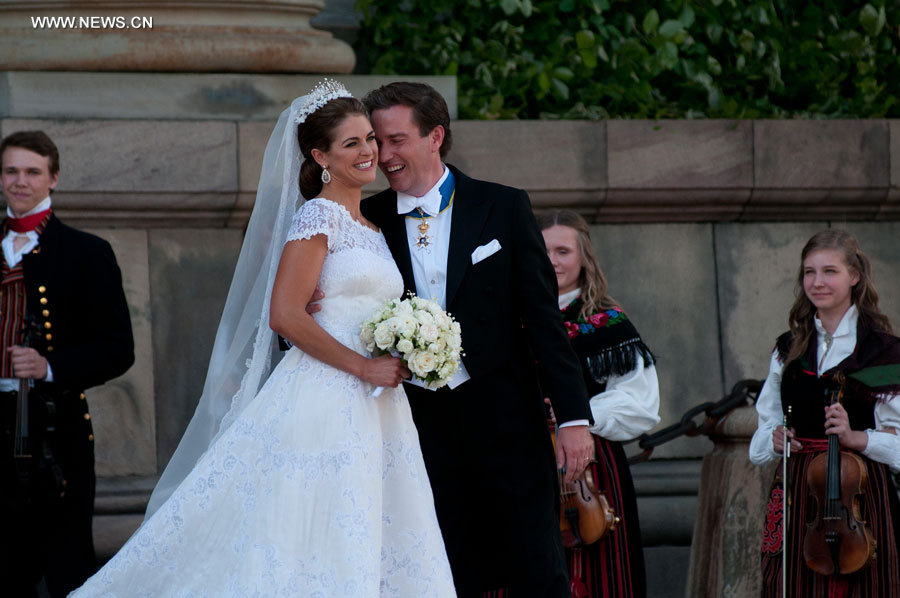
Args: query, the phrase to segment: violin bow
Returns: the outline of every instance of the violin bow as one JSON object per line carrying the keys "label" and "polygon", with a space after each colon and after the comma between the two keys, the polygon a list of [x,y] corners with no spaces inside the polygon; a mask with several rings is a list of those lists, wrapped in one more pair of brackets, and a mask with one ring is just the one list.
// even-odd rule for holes
{"label": "violin bow", "polygon": [[786,598],[788,595],[787,591],[788,581],[788,552],[787,539],[789,532],[789,512],[790,506],[788,476],[788,460],[790,457],[790,442],[788,436],[788,429],[792,407],[788,404],[788,412],[783,415],[783,446],[782,469],[783,503],[782,552],[782,596]]}

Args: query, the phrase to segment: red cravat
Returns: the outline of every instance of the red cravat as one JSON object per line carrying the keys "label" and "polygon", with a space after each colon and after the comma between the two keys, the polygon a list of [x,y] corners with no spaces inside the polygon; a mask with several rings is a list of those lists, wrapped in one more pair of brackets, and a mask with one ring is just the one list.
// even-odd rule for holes
{"label": "red cravat", "polygon": [[51,211],[48,209],[37,213],[20,218],[8,217],[7,221],[10,230],[19,233],[25,233],[34,230],[46,216]]}

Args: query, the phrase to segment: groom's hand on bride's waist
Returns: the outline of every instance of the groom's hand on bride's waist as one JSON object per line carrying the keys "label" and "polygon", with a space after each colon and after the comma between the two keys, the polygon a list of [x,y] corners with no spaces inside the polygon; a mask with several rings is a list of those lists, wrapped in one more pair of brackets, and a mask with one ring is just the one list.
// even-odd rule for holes
{"label": "groom's hand on bride's waist", "polygon": [[306,312],[311,315],[321,310],[321,305],[316,303],[325,297],[324,293],[317,286],[314,291],[309,301],[306,306]]}

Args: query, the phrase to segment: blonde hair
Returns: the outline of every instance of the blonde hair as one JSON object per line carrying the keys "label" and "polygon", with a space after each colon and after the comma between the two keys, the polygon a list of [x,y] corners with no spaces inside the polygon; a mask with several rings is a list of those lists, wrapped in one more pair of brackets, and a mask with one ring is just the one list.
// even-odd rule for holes
{"label": "blonde hair", "polygon": [[816,312],[816,308],[806,295],[803,286],[804,273],[803,263],[811,253],[822,250],[834,250],[840,254],[846,267],[859,275],[859,281],[851,288],[851,303],[857,307],[860,318],[875,330],[893,334],[892,328],[889,318],[881,312],[878,306],[878,296],[874,283],[870,261],[860,248],[856,239],[845,231],[837,229],[827,229],[814,234],[806,244],[801,253],[801,261],[795,294],[796,298],[789,314],[789,323],[791,334],[791,346],[784,363],[788,363],[804,354],[814,334],[815,329],[813,321]]}
{"label": "blonde hair", "polygon": [[603,310],[614,308],[621,309],[616,301],[607,292],[608,287],[607,282],[598,262],[591,242],[588,224],[578,213],[570,210],[554,210],[537,216],[538,225],[542,231],[557,225],[568,227],[576,231],[576,236],[582,264],[582,268],[579,275],[580,297],[584,301],[579,315],[586,317]]}

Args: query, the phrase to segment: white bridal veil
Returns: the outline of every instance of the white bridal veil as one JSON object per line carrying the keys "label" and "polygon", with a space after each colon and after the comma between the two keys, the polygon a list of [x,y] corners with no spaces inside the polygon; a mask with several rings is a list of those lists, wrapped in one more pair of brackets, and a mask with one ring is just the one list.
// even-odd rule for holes
{"label": "white bridal veil", "polygon": [[259,390],[271,371],[274,334],[269,325],[271,291],[285,239],[300,197],[298,179],[302,159],[297,138],[297,115],[309,111],[311,94],[296,99],[281,114],[266,147],[256,199],[218,329],[203,390],[196,409],[183,437],[151,496],[145,517],[149,518],[173,492],[207,449],[237,417]]}

